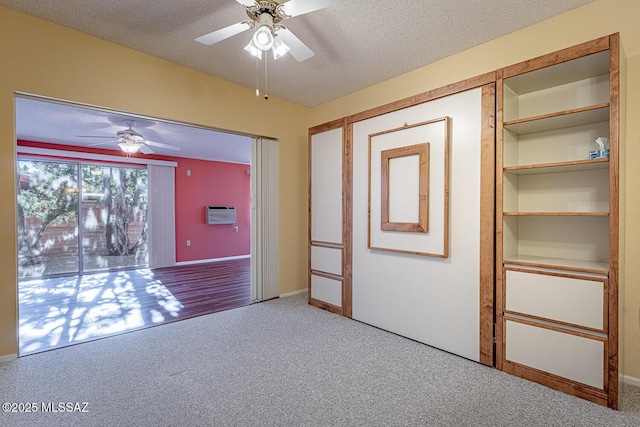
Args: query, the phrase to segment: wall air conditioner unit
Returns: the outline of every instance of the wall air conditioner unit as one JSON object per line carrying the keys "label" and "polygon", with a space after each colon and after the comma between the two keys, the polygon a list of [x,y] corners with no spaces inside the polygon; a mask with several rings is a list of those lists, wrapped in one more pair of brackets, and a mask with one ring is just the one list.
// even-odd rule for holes
{"label": "wall air conditioner unit", "polygon": [[232,224],[236,223],[236,211],[235,207],[223,206],[206,206],[206,224]]}

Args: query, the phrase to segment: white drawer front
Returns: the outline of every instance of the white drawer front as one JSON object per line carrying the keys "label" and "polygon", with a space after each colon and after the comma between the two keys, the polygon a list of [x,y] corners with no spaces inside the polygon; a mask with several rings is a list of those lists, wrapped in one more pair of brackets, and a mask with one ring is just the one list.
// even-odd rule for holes
{"label": "white drawer front", "polygon": [[603,341],[591,339],[544,328],[507,320],[505,324],[506,332],[506,360],[527,366],[601,389],[604,389],[604,367],[605,347]]}
{"label": "white drawer front", "polygon": [[604,281],[598,281],[555,276],[544,274],[506,270],[506,310],[559,321],[600,330],[604,330],[604,294],[605,286]]}
{"label": "white drawer front", "polygon": [[320,276],[311,275],[311,297],[318,300],[340,307],[342,306],[342,282],[338,280],[335,280]]}
{"label": "white drawer front", "polygon": [[335,275],[342,276],[342,251],[341,249],[312,246],[311,249],[311,269],[318,271],[335,274]]}

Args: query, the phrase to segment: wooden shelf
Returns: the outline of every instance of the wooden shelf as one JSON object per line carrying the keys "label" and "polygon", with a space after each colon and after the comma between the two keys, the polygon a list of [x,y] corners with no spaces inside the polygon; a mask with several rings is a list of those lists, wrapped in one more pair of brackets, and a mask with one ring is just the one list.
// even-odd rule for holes
{"label": "wooden shelf", "polygon": [[[569,61],[559,63],[555,65],[520,74],[520,67],[509,67],[506,71],[505,85],[516,93],[520,95],[559,86],[586,79],[609,74],[609,51],[600,52]],[[512,76],[512,72],[519,73]]]}
{"label": "wooden shelf", "polygon": [[604,103],[591,106],[568,110],[547,114],[539,116],[531,117],[504,122],[504,128],[519,135],[522,135],[584,125],[592,123],[597,123],[609,120],[609,103]]}
{"label": "wooden shelf", "polygon": [[606,212],[504,212],[503,215],[506,216],[548,216],[579,217],[608,217],[610,213]]}
{"label": "wooden shelf", "polygon": [[504,258],[503,265],[517,265],[542,268],[563,269],[563,270],[584,272],[589,273],[606,275],[609,271],[609,262],[604,262],[554,258],[516,254]]}
{"label": "wooden shelf", "polygon": [[570,172],[575,172],[588,170],[609,169],[609,158],[602,158],[600,159],[595,159],[560,162],[515,166],[503,167],[504,172],[516,175],[543,174]]}
{"label": "wooden shelf", "polygon": [[[619,192],[618,159],[619,135],[619,38],[618,34],[601,38],[504,68],[499,74],[497,111],[502,113],[497,124],[496,228],[496,256],[499,263],[496,275],[496,368],[615,409],[618,401],[618,324]],[[596,302],[580,296],[586,288],[568,279],[582,278],[605,283],[604,296]],[[583,339],[569,340],[556,353],[545,353],[545,349],[557,344],[555,335],[512,326],[517,323],[574,335]],[[600,136],[609,138],[611,158],[589,159],[589,151],[597,149],[594,139]],[[507,287],[507,270],[534,271],[542,274],[516,277]],[[603,340],[603,351],[582,347],[584,338]],[[570,360],[583,354],[591,360],[577,368]],[[545,310],[527,311],[526,307],[549,308],[553,305],[554,317],[547,317]],[[570,319],[578,312],[586,317],[578,322],[563,323],[560,319]],[[557,289],[565,293],[563,298],[545,299]],[[519,308],[517,301],[526,301]],[[505,319],[513,320],[508,327]]]}

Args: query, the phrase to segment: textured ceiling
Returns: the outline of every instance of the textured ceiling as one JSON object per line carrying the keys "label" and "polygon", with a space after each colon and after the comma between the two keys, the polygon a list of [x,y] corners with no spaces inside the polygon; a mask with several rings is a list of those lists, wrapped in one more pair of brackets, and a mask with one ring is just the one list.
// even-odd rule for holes
{"label": "textured ceiling", "polygon": [[[269,64],[268,93],[305,106],[315,106],[381,82],[585,4],[592,0],[347,0],[334,6],[284,21],[287,27],[315,52],[315,56],[299,64],[289,55]],[[0,0],[1,5],[75,29],[251,88],[256,86],[256,62],[243,48],[252,36],[250,30],[210,46],[193,41],[197,37],[246,19],[244,8],[234,0],[92,0]]]}

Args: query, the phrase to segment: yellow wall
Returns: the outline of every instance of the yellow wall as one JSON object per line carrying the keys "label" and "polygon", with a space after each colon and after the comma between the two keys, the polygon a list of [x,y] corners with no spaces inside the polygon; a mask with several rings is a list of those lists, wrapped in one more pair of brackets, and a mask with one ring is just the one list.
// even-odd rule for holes
{"label": "yellow wall", "polygon": [[621,259],[620,277],[625,279],[624,304],[624,327],[621,339],[624,353],[620,355],[620,372],[640,380],[640,263],[634,261],[634,256],[640,252],[640,200],[636,195],[640,193],[640,128],[640,42],[640,26],[637,19],[640,14],[640,2],[625,0],[597,0],[588,5],[442,60],[438,62],[317,107],[311,110],[311,126],[320,124],[453,83],[525,60],[616,32],[620,32],[625,54],[627,55],[626,124],[626,170],[622,176],[628,196],[621,216],[626,218],[625,254],[629,262]]}
{"label": "yellow wall", "polygon": [[151,116],[279,139],[280,250],[280,293],[286,293],[306,287],[307,253],[307,129],[309,109],[271,97],[268,102],[255,96],[253,91],[181,66],[4,8],[0,7],[0,157],[0,255],[0,357],[17,353],[17,301],[15,180],[14,92],[23,92],[95,105]]}

